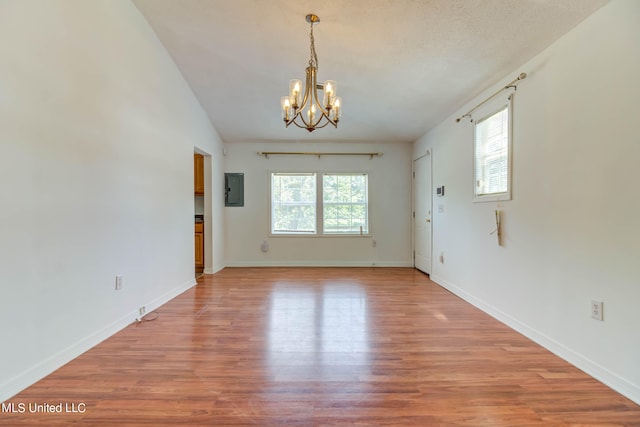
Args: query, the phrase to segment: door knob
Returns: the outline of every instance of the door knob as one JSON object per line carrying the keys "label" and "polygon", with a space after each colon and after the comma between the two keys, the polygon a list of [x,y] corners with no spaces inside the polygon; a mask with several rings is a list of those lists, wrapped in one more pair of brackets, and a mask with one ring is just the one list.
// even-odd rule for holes
{"label": "door knob", "polygon": [[429,223],[432,221],[430,219],[426,219],[426,222]]}

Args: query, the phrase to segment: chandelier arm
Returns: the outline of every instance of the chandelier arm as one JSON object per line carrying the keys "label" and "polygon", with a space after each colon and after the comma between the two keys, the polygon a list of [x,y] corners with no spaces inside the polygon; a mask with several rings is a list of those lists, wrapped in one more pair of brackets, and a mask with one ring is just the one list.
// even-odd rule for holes
{"label": "chandelier arm", "polygon": [[324,90],[324,85],[317,84],[317,67],[316,69],[312,69],[308,75],[308,79],[307,83],[309,86],[309,90],[311,94],[310,98],[310,103],[315,105],[316,108],[320,114],[320,118],[315,122],[318,123],[323,116],[328,118],[330,113],[328,109],[326,109],[320,101],[318,94],[318,90]]}
{"label": "chandelier arm", "polygon": [[308,129],[308,127],[307,126],[303,126],[298,123],[299,122],[293,121],[292,123],[296,126],[303,129]]}
{"label": "chandelier arm", "polygon": [[332,121],[329,117],[329,111],[323,108],[321,104],[317,101],[317,98],[315,103],[316,107],[319,111],[319,117],[315,122],[313,125],[314,128],[320,128],[326,126],[326,124],[319,126],[318,125],[323,119],[323,118],[330,122]]}
{"label": "chandelier arm", "polygon": [[[319,119],[313,123],[308,123],[301,114],[298,114],[291,120],[286,124],[287,128],[291,123],[298,127],[305,129],[311,132],[316,129],[320,129],[327,126],[329,123],[336,127],[337,127],[337,121],[329,118],[326,114],[322,113]],[[301,125],[298,121],[298,117],[302,123]]]}
{"label": "chandelier arm", "polygon": [[299,115],[305,108],[309,102],[313,103],[313,94],[311,91],[311,86],[316,82],[315,75],[315,67],[309,66],[306,70],[305,90],[303,98],[301,105],[298,110]]}
{"label": "chandelier arm", "polygon": [[298,127],[302,127],[306,129],[310,127],[310,125],[304,118],[303,114],[299,113],[297,116],[300,120],[304,126],[300,126]]}
{"label": "chandelier arm", "polygon": [[310,127],[317,129],[325,127],[328,123],[330,123],[335,127],[337,127],[337,122],[331,119],[330,117],[330,113],[326,110],[325,110],[317,104],[316,104],[320,109],[318,119],[313,122]]}
{"label": "chandelier arm", "polygon": [[319,108],[322,115],[329,116],[330,112],[330,110],[323,107],[322,103],[319,102],[316,97],[316,107]]}
{"label": "chandelier arm", "polygon": [[327,126],[330,123],[334,124],[329,120],[328,120],[326,121],[325,122],[325,123],[319,126],[315,126],[314,128],[316,129],[320,129]]}
{"label": "chandelier arm", "polygon": [[335,121],[331,119],[329,114],[324,114],[323,112],[323,116],[327,121],[327,123],[324,123],[326,124],[321,127],[327,126],[325,125],[328,123],[330,123],[335,127],[337,127],[337,121]]}

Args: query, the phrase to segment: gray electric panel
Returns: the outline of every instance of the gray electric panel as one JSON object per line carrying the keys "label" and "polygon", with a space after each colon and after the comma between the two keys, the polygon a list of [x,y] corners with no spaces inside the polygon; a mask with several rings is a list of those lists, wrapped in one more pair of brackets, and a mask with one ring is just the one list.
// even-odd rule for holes
{"label": "gray electric panel", "polygon": [[244,206],[244,173],[225,173],[225,206],[233,207]]}

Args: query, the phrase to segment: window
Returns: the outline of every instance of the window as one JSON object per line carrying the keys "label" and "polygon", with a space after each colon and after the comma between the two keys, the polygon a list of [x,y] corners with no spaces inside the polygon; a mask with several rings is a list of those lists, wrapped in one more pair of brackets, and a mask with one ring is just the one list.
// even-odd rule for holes
{"label": "window", "polygon": [[497,111],[475,123],[474,165],[475,171],[475,188],[474,193],[475,201],[481,201],[510,200],[511,196],[510,181],[510,152],[511,148],[510,119],[510,107],[508,103]]}
{"label": "window", "polygon": [[275,234],[316,234],[316,174],[310,173],[289,174],[273,173],[271,179],[271,231]]}
{"label": "window", "polygon": [[323,173],[321,181],[317,181],[317,173],[271,173],[271,234],[306,235],[369,235],[368,206],[368,175],[364,173]]}
{"label": "window", "polygon": [[348,174],[324,174],[323,179],[323,230],[325,234],[368,234],[368,208],[367,174],[356,175]]}

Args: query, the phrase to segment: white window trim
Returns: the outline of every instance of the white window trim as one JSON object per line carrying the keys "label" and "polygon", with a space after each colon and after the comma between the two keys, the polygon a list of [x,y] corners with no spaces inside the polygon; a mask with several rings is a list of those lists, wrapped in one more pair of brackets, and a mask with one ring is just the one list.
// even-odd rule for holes
{"label": "white window trim", "polygon": [[[370,234],[369,201],[369,174],[365,172],[321,172],[321,182],[318,187],[322,190],[322,194],[318,195],[318,199],[322,202],[320,207],[318,210],[320,213],[319,223],[321,226],[322,236],[369,236]],[[337,176],[335,175],[350,176],[354,176],[361,175],[366,176],[366,214],[367,232],[355,233],[325,232],[324,227],[324,177],[328,175]],[[337,204],[346,204],[344,203],[334,203]]]}
{"label": "white window trim", "polygon": [[[294,236],[309,237],[319,236],[318,219],[318,202],[319,198],[318,191],[318,173],[311,171],[290,171],[286,172],[278,171],[269,171],[267,179],[268,191],[268,208],[269,212],[268,219],[268,237],[292,237]],[[272,188],[272,179],[274,174],[293,175],[306,175],[315,177],[315,187],[316,227],[315,231],[303,231],[297,232],[293,231],[285,232],[273,232],[273,221]]]}
{"label": "white window trim", "polygon": [[[501,103],[498,107],[494,108],[480,119],[474,122],[473,130],[473,137],[472,162],[473,166],[472,175],[472,186],[473,202],[486,202],[507,201],[512,199],[512,177],[513,155],[513,94],[511,94],[506,103]],[[501,110],[506,106],[508,110],[508,141],[507,148],[508,152],[507,157],[507,188],[506,192],[478,195],[476,193],[476,144],[476,123],[484,120]]]}
{"label": "white window trim", "polygon": [[[298,170],[294,171],[274,170],[269,170],[267,174],[268,189],[267,193],[268,197],[268,221],[267,226],[268,231],[267,235],[271,238],[371,238],[373,235],[370,212],[371,202],[371,195],[369,190],[371,187],[371,173],[358,171],[344,172],[322,171],[306,170],[302,171]],[[271,178],[273,173],[278,174],[316,174],[316,233],[273,233],[272,228],[272,189]],[[368,232],[361,234],[331,233],[325,234],[323,227],[323,213],[324,205],[322,189],[324,175],[361,175],[367,175],[367,212]]]}

